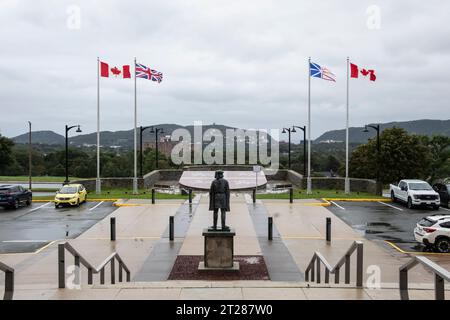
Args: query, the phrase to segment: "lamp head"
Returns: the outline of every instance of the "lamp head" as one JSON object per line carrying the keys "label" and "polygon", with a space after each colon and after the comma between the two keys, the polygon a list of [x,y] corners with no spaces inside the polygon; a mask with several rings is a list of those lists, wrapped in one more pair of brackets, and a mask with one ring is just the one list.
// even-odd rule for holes
{"label": "lamp head", "polygon": [[77,133],[81,133],[83,131],[80,129],[80,125],[78,125],[78,127],[76,131]]}
{"label": "lamp head", "polygon": [[282,133],[286,133],[286,130],[287,129],[283,128]]}
{"label": "lamp head", "polygon": [[293,125],[291,132],[294,133],[296,132],[295,127]]}
{"label": "lamp head", "polygon": [[364,133],[368,133],[369,131],[367,127],[367,125],[365,125],[365,127],[363,131]]}
{"label": "lamp head", "polygon": [[154,133],[155,131],[154,132],[154,127],[151,127],[150,132],[150,133]]}

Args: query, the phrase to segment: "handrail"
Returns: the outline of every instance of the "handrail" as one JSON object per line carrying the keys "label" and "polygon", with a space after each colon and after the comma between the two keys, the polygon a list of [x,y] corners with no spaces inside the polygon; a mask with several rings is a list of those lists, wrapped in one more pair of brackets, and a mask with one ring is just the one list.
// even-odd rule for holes
{"label": "handrail", "polygon": [[130,283],[130,271],[120,256],[117,252],[113,252],[96,267],[89,263],[68,241],[64,243],[58,244],[58,274],[59,288],[65,288],[65,250],[69,251],[73,255],[75,259],[74,265],[79,268],[80,264],[86,267],[88,271],[88,283],[89,285],[93,284],[93,274],[100,273],[100,284],[105,284],[105,268],[109,262],[110,263],[111,273],[111,284],[115,284],[115,260],[117,260],[119,267],[119,277],[118,281],[121,282],[123,281],[123,269],[126,273],[126,281]]}
{"label": "handrail", "polygon": [[6,272],[5,273],[5,291],[4,295],[3,300],[11,300],[13,299],[14,287],[14,269],[5,264],[1,262],[0,263],[0,271]]}
{"label": "handrail", "polygon": [[[356,287],[362,287],[363,277],[363,242],[359,241],[354,241],[348,250],[336,264],[333,268],[321,253],[316,251],[313,256],[305,271],[305,280],[308,281],[311,277],[311,281],[321,282],[321,264],[323,264],[325,268],[325,283],[329,283],[330,274],[334,274],[335,279],[335,283],[338,284],[340,280],[340,269],[344,264],[345,268],[345,283],[348,284],[350,283],[350,257],[356,249],[357,254],[357,258],[356,279]],[[317,273],[317,276],[314,274]]]}
{"label": "handrail", "polygon": [[450,272],[440,266],[427,258],[420,256],[415,256],[402,266],[399,269],[399,282],[400,294],[401,300],[409,300],[408,287],[408,271],[414,267],[419,264],[423,265],[425,268],[433,272],[435,276],[435,300],[445,300],[445,291],[444,280],[450,281]]}

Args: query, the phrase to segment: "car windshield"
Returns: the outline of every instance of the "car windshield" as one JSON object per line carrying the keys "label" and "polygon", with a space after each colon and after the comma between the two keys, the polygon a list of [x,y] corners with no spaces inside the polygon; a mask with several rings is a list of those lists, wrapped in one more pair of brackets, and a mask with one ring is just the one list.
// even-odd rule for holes
{"label": "car windshield", "polygon": [[60,189],[59,193],[66,194],[72,194],[77,192],[77,188],[75,187],[64,187]]}
{"label": "car windshield", "polygon": [[419,225],[425,227],[429,227],[435,224],[435,221],[429,220],[431,219],[423,218],[419,223]]}
{"label": "car windshield", "polygon": [[427,183],[423,182],[419,183],[410,183],[409,185],[409,189],[412,190],[433,190],[431,186]]}

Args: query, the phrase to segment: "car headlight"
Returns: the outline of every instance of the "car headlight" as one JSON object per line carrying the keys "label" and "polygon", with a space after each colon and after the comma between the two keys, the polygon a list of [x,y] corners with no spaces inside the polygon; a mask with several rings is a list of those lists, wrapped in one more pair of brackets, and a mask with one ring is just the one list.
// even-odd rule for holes
{"label": "car headlight", "polygon": [[415,198],[413,199],[419,199],[419,196],[417,195],[412,196]]}

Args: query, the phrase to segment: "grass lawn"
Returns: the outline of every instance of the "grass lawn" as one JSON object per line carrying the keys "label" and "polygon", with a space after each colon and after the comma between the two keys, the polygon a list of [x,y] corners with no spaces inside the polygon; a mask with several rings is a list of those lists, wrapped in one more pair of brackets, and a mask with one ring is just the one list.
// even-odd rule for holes
{"label": "grass lawn", "polygon": [[[312,194],[306,194],[306,190],[298,189],[294,189],[294,199],[306,199],[329,198],[348,198],[355,199],[362,198],[360,199],[367,198],[371,199],[374,198],[379,198],[381,197],[372,194],[359,192],[360,193],[352,192],[346,195],[343,191],[329,190],[313,190]],[[289,199],[289,193],[279,193],[277,194],[257,194],[257,199]]]}
{"label": "grass lawn", "polygon": [[[88,195],[88,199],[151,199],[151,191],[147,190],[139,190],[139,195],[133,195],[132,190],[118,189],[113,189],[109,190],[102,190],[102,193],[98,195],[94,192],[90,192]],[[188,195],[174,194],[158,193],[157,191],[156,195],[156,199],[188,199]],[[33,196],[33,199],[38,200],[53,200],[55,196]]]}
{"label": "grass lawn", "polygon": [[[60,176],[33,176],[32,178],[32,182],[53,182],[60,183],[64,182],[65,178],[66,177]],[[27,176],[0,176],[0,181],[28,182],[29,177]],[[70,177],[69,176],[69,180],[81,180],[84,178]]]}

